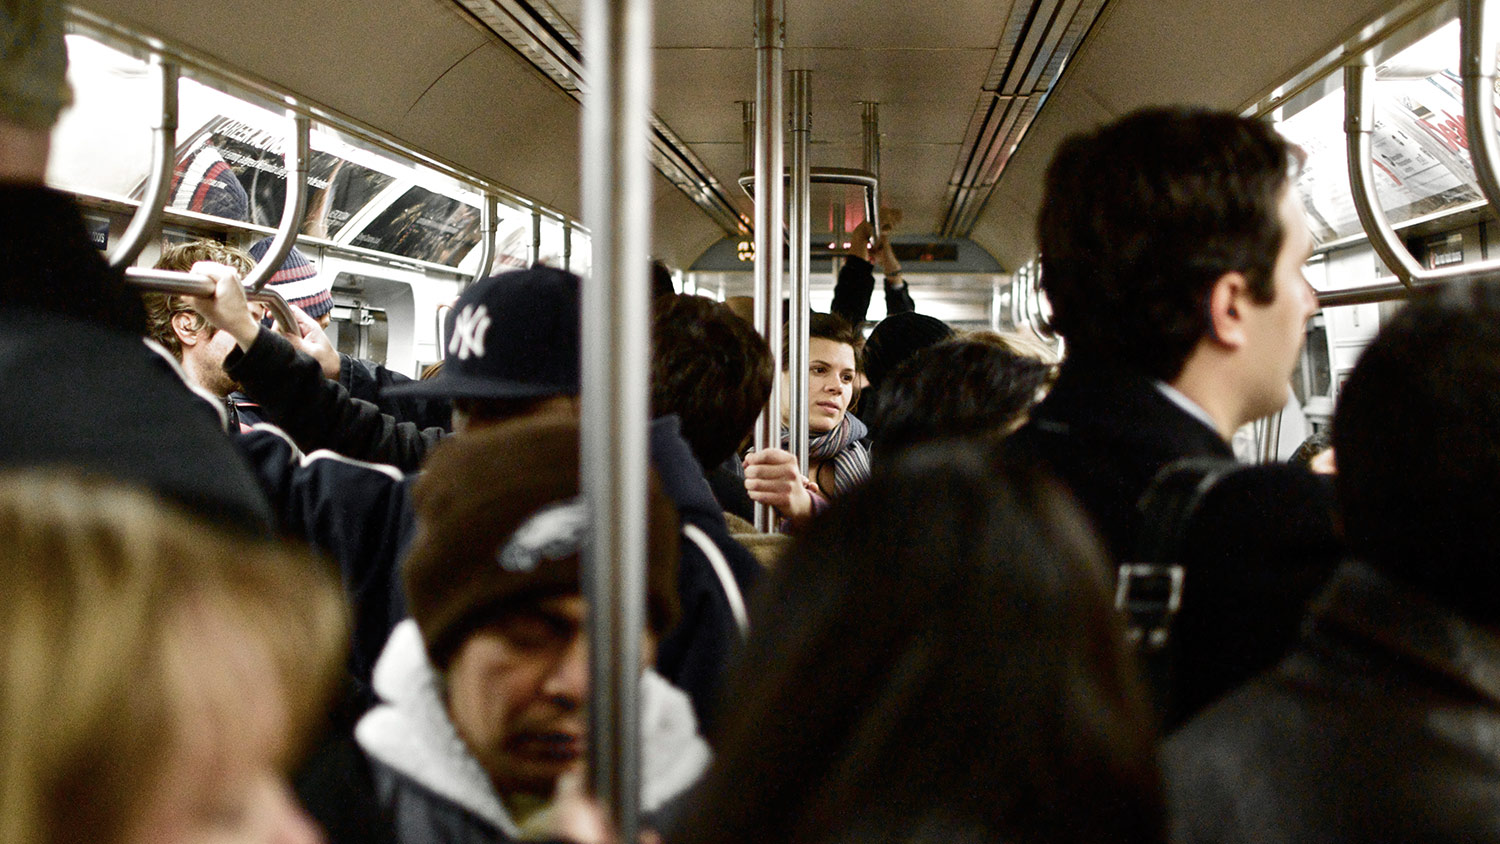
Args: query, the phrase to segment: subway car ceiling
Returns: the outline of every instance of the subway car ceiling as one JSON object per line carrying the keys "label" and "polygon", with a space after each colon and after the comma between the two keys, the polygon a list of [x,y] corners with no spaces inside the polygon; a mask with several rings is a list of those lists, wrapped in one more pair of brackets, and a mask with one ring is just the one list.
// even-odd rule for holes
{"label": "subway car ceiling", "polygon": [[[879,102],[882,206],[899,212],[899,233],[971,238],[1011,271],[1034,256],[1033,223],[1044,167],[1062,137],[1151,103],[1193,103],[1242,110],[1391,11],[1390,0],[1262,0],[1253,4],[1220,0],[1074,0],[918,2],[792,2],[786,7],[786,68],[812,70],[812,159],[813,166],[860,167],[863,150],[861,101]],[[314,104],[573,219],[580,215],[576,46],[580,15],[578,0],[386,0],[263,0],[229,6],[210,0],[83,0],[79,8]],[[655,113],[659,117],[653,253],[683,268],[752,218],[750,198],[735,183],[745,164],[742,102],[755,99],[753,4],[703,0],[656,0]],[[1035,114],[1018,146],[1004,132]]]}

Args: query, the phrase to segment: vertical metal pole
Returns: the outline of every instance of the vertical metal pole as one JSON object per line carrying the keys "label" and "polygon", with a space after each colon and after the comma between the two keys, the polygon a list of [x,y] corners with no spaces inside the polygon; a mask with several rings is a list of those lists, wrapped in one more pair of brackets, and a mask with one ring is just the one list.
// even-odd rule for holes
{"label": "vertical metal pole", "polygon": [[[755,327],[769,342],[775,372],[782,369],[782,317],[784,172],[783,141],[785,125],[783,70],[785,0],[755,0],[755,25],[757,56],[757,97],[755,109]],[[769,401],[756,426],[754,444],[756,450],[780,446],[781,380],[774,377]],[[768,505],[756,504],[755,523],[758,530],[769,532],[774,529],[772,511]],[[793,398],[793,403],[805,400],[805,396]]]}
{"label": "vertical metal pole", "polygon": [[742,133],[744,162],[744,170],[751,171],[755,170],[757,133],[756,124],[756,103],[751,101],[741,101],[742,109]]}
{"label": "vertical metal pole", "polygon": [[878,238],[881,234],[879,221],[878,188],[881,172],[879,120],[879,102],[863,102],[862,124],[863,128],[863,165],[865,170],[875,176],[877,183],[872,199],[872,207],[869,215],[872,227],[872,236]]}
{"label": "vertical metal pole", "polygon": [[532,259],[531,263],[534,267],[540,263],[541,251],[542,215],[539,208],[534,208],[532,222]]}
{"label": "vertical metal pole", "polygon": [[583,556],[585,594],[589,596],[591,699],[589,710],[589,763],[594,795],[615,823],[619,841],[634,842],[639,838],[641,637],[645,627],[645,588],[648,468],[649,252],[652,213],[649,150],[650,97],[653,85],[651,0],[586,0],[583,4],[585,80],[582,163],[583,221],[592,233],[593,266],[582,295],[582,400],[581,485],[591,513],[591,539]]}
{"label": "vertical metal pole", "polygon": [[563,270],[571,272],[572,242],[573,227],[571,221],[565,220],[563,226]]}
{"label": "vertical metal pole", "polygon": [[790,291],[788,332],[789,346],[785,351],[789,376],[790,412],[790,451],[797,456],[801,473],[806,475],[809,463],[808,351],[809,339],[810,216],[810,191],[811,179],[809,153],[811,122],[810,70],[795,70],[790,73],[792,139],[790,161]]}

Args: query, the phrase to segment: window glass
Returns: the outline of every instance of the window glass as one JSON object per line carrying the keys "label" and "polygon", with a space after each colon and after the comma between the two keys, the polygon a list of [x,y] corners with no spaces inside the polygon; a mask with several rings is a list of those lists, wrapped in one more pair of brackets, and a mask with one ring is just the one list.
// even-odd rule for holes
{"label": "window glass", "polygon": [[382,211],[352,239],[354,245],[411,258],[455,267],[478,244],[480,237],[480,211],[475,205],[414,185],[398,199]]}
{"label": "window glass", "polygon": [[532,217],[530,211],[501,205],[499,212],[495,267],[495,272],[513,269],[522,269],[531,266],[532,228]]}
{"label": "window glass", "polygon": [[148,119],[159,107],[159,90],[150,83],[146,61],[113,48],[83,34],[72,33],[65,36],[69,57],[68,79],[74,92],[74,104],[63,112],[52,133],[47,183],[57,189],[118,199],[128,198],[139,190],[145,180],[153,141]]}
{"label": "window glass", "polygon": [[539,262],[550,267],[563,268],[563,226],[561,221],[554,218],[543,216],[541,223],[541,244]]}

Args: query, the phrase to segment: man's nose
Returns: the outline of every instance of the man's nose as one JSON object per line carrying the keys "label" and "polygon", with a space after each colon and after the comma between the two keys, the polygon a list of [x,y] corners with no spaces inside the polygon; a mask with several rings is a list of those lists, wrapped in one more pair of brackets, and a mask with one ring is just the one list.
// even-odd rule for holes
{"label": "man's nose", "polygon": [[589,693],[589,666],[588,641],[586,636],[580,635],[574,637],[553,664],[544,682],[543,693],[561,707],[572,709],[581,707]]}

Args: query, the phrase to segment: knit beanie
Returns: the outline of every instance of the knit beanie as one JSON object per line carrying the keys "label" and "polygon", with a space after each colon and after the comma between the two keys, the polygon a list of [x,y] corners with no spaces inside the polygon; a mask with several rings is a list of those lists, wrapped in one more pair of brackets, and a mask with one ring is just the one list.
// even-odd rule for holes
{"label": "knit beanie", "polygon": [[[316,320],[332,310],[331,285],[320,276],[314,266],[300,251],[293,247],[279,269],[269,280],[268,286],[276,290],[288,303],[301,309]],[[251,245],[248,251],[258,263],[268,251],[272,238],[267,237]]]}
{"label": "knit beanie", "polygon": [[55,122],[61,110],[72,102],[72,94],[66,78],[67,56],[64,34],[62,5],[54,0],[0,0],[0,120],[30,129],[48,130]]}
{"label": "knit beanie", "polygon": [[[418,626],[433,664],[442,670],[469,634],[519,604],[555,596],[581,594],[580,551],[590,519],[579,489],[579,424],[575,417],[553,414],[523,418],[450,437],[431,455],[413,492],[418,530],[402,570],[408,610]],[[677,581],[679,519],[675,508],[652,473],[647,506],[647,605],[649,626],[658,635],[673,627],[680,612]]]}
{"label": "knit beanie", "polygon": [[933,317],[914,312],[903,312],[887,317],[875,326],[865,343],[865,373],[873,387],[878,387],[888,373],[916,352],[950,338],[955,333],[947,324]]}

